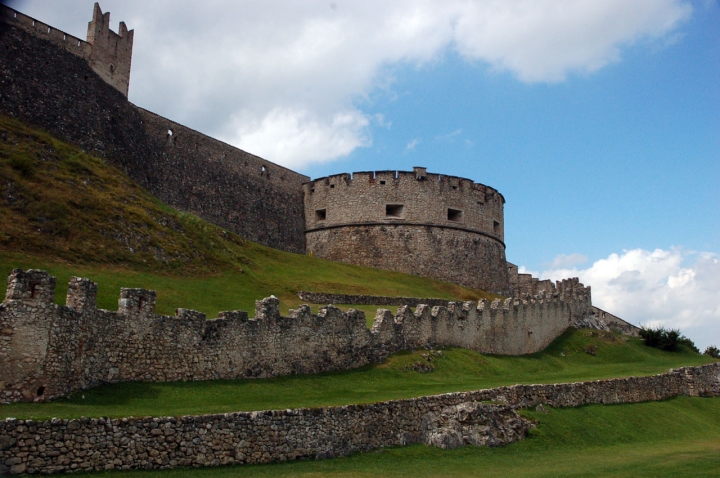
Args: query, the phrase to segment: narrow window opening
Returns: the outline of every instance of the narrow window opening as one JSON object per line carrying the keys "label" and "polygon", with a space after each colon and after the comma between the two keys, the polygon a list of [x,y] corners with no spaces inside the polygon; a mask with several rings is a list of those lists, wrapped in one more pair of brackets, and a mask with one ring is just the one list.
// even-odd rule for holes
{"label": "narrow window opening", "polygon": [[386,207],[386,217],[393,217],[400,218],[403,216],[404,206],[399,204],[387,204]]}
{"label": "narrow window opening", "polygon": [[264,175],[267,171],[267,170],[265,166],[261,166],[261,175]]}
{"label": "narrow window opening", "polygon": [[30,294],[30,298],[35,298],[39,295],[40,291],[40,284],[37,282],[32,282],[29,284]]}
{"label": "narrow window opening", "polygon": [[493,221],[493,229],[496,234],[500,234],[500,223],[497,221]]}
{"label": "narrow window opening", "polygon": [[81,42],[79,39],[77,45],[79,47],[81,46]]}
{"label": "narrow window opening", "polygon": [[336,185],[332,184],[331,183],[330,188],[335,188],[335,186]]}
{"label": "narrow window opening", "polygon": [[315,191],[315,188],[311,188],[310,191],[312,193],[316,192]]}
{"label": "narrow window opening", "polygon": [[64,41],[68,39],[67,38],[66,34],[63,34],[63,39]]}
{"label": "narrow window opening", "polygon": [[14,18],[17,18],[17,12],[14,12]]}
{"label": "narrow window opening", "polygon": [[112,64],[109,65],[110,71],[112,73],[114,73],[114,65]]}
{"label": "narrow window opening", "polygon": [[326,220],[326,209],[319,209],[315,211],[315,220],[317,221],[321,221]]}
{"label": "narrow window opening", "polygon": [[41,386],[37,389],[36,396],[38,398],[44,395],[45,390],[45,386]]}
{"label": "narrow window opening", "polygon": [[463,212],[460,210],[449,208],[448,207],[447,214],[447,218],[449,221],[460,222],[462,221]]}
{"label": "narrow window opening", "polygon": [[382,180],[380,182],[381,185],[385,185],[386,183],[386,181]]}
{"label": "narrow window opening", "polygon": [[51,29],[49,26],[47,32],[48,34],[51,33]]}
{"label": "narrow window opening", "polygon": [[452,186],[452,188],[453,190],[457,190],[457,186]]}
{"label": "narrow window opening", "polygon": [[145,299],[144,297],[140,297],[138,303],[138,310],[142,310],[144,305],[145,305]]}
{"label": "narrow window opening", "polygon": [[484,204],[481,202],[479,202],[477,203],[478,207],[478,211],[481,213],[483,212]]}
{"label": "narrow window opening", "polygon": [[35,20],[32,21],[32,26],[35,26]]}

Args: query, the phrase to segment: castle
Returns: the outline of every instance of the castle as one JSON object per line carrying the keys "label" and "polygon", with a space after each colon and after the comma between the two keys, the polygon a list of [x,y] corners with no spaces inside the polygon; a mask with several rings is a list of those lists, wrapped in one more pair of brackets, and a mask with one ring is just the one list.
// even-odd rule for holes
{"label": "castle", "polygon": [[[209,322],[202,313],[179,308],[175,318],[154,314],[154,291],[122,289],[117,313],[95,308],[96,285],[86,279],[73,278],[64,307],[53,304],[54,279],[44,272],[15,270],[9,278],[6,299],[0,307],[0,377],[5,401],[43,400],[103,382],[134,380],[170,380],[261,377],[352,368],[381,360],[396,351],[436,345],[464,347],[486,353],[525,354],[541,350],[571,325],[586,323],[600,317],[632,334],[633,326],[592,306],[589,288],[574,279],[554,283],[533,278],[505,260],[503,197],[497,190],[469,179],[430,173],[420,166],[411,171],[384,171],[341,174],[314,180],[135,106],[127,100],[134,33],[121,22],[118,34],[109,29],[110,16],[96,4],[85,42],[10,8],[0,5],[0,111],[35,125],[112,163],[170,206],[190,212],[253,241],[282,250],[444,280],[513,297],[500,303],[453,303],[436,307],[421,306],[413,313],[403,307],[396,316],[379,310],[373,329],[368,331],[361,313],[343,313],[331,307],[313,316],[307,306],[281,318],[276,299],[259,300],[254,320],[241,311],[225,312]],[[156,344],[151,351],[143,344]]]}
{"label": "castle", "polygon": [[91,153],[104,157],[170,206],[190,212],[260,244],[295,253],[308,253],[328,259],[424,276],[506,295],[553,290],[549,281],[540,289],[532,286],[532,277],[519,275],[515,266],[506,262],[504,238],[503,196],[497,190],[469,179],[432,173],[419,166],[412,171],[384,171],[341,174],[315,180],[236,148],[127,102],[134,32],[121,23],[117,34],[110,29],[110,13],[103,13],[96,2],[86,42],[8,7],[0,7],[1,25],[6,26],[0,40],[1,111],[41,127]]}

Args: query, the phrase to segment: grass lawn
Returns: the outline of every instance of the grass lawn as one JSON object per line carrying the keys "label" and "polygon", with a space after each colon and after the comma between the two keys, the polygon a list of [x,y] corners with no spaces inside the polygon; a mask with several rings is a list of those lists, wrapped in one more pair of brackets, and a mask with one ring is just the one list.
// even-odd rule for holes
{"label": "grass lawn", "polygon": [[310,478],[323,477],[444,477],[448,476],[507,477],[714,477],[720,476],[720,398],[697,398],[679,397],[668,401],[617,405],[599,405],[562,409],[550,409],[548,414],[524,411],[525,416],[538,420],[538,426],[527,439],[506,447],[492,449],[469,447],[446,451],[421,445],[380,450],[332,460],[295,462],[279,464],[196,469],[181,469],[149,472],[141,471],[98,473],[90,476],[146,478],[225,477],[270,477],[297,476]]}
{"label": "grass lawn", "polygon": [[[434,372],[420,373],[409,368],[414,363],[427,361],[426,351],[396,354],[384,363],[349,371],[253,380],[228,380],[193,382],[150,383],[140,382],[113,384],[75,393],[71,398],[45,403],[19,403],[0,406],[0,417],[45,419],[54,417],[159,416],[214,413],[364,403],[457,391],[471,390],[520,383],[553,383],[663,373],[675,367],[708,363],[715,359],[683,349],[677,352],[665,352],[643,345],[639,339],[626,340],[588,330],[571,330],[559,338],[545,351],[527,356],[492,356],[461,349],[445,349],[441,355],[431,354]],[[597,345],[597,355],[593,356],[584,352],[588,345]]]}

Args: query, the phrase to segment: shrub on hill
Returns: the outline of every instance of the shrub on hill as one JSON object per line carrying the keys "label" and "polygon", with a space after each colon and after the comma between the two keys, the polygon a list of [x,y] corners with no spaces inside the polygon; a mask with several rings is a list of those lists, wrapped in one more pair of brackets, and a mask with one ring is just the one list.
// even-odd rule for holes
{"label": "shrub on hill", "polygon": [[704,352],[705,355],[708,355],[714,358],[720,358],[720,349],[719,349],[713,345],[707,347]]}
{"label": "shrub on hill", "polygon": [[684,346],[698,353],[701,353],[692,340],[681,334],[680,330],[674,329],[665,329],[664,327],[654,328],[648,328],[642,327],[640,331],[640,336],[643,340],[645,345],[667,351],[676,351],[680,346]]}

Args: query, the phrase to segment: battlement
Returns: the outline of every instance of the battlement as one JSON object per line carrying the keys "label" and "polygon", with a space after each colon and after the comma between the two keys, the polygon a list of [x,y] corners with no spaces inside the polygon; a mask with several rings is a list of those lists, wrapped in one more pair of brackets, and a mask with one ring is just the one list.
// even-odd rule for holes
{"label": "battlement", "polygon": [[103,13],[98,3],[94,3],[93,19],[88,24],[87,40],[85,41],[4,5],[0,4],[0,21],[18,27],[34,36],[48,41],[87,61],[91,67],[102,79],[128,97],[134,30],[128,30],[124,22],[120,22],[117,34],[110,29],[110,12]]}
{"label": "battlement", "polygon": [[495,189],[466,178],[430,173],[423,167],[416,167],[411,171],[370,171],[338,174],[303,183],[307,250],[326,259],[420,275],[502,294],[508,291],[504,238],[504,197]]}
{"label": "battlement", "polygon": [[174,316],[155,315],[156,292],[151,290],[122,288],[116,312],[96,308],[97,284],[87,279],[72,277],[69,284],[66,307],[53,304],[55,281],[46,271],[14,269],[9,278],[6,299],[0,307],[0,381],[5,385],[0,394],[0,401],[45,400],[104,382],[131,381],[164,381],[270,377],[281,375],[348,369],[382,361],[391,353],[425,347],[462,347],[481,352],[516,355],[535,352],[544,348],[570,325],[575,318],[588,316],[591,306],[581,284],[571,281],[561,287],[562,293],[504,300],[472,302],[451,302],[444,306],[399,307],[396,314],[379,308],[372,329],[367,328],[364,313],[356,310],[345,312],[331,305],[322,308],[315,315],[307,304],[290,311],[289,317],[280,316],[279,299],[271,297],[256,301],[255,318],[242,311],[226,311],[209,321],[202,312],[179,308]]}
{"label": "battlement", "polygon": [[88,63],[98,75],[128,97],[132,53],[134,34],[133,30],[128,31],[127,27],[123,21],[119,23],[118,33],[113,32],[110,28],[110,12],[103,13],[98,3],[94,3],[93,19],[88,24],[87,42],[93,45]]}

